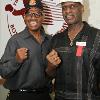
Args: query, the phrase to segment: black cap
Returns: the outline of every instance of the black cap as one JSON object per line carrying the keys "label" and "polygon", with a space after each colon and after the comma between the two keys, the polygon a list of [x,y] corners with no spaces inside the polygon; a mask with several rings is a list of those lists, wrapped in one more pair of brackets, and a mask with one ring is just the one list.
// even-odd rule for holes
{"label": "black cap", "polygon": [[30,1],[32,0],[30,0],[28,4],[26,5],[26,9],[30,9],[31,7],[35,7],[40,9],[43,10],[43,5],[41,1],[42,0],[34,0],[31,4]]}

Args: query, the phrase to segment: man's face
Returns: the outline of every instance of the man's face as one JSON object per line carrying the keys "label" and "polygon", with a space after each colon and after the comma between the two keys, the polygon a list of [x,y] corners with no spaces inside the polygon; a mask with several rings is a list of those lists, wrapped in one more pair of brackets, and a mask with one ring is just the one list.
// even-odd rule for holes
{"label": "man's face", "polygon": [[66,21],[68,25],[77,23],[81,21],[82,21],[82,14],[84,10],[84,8],[80,3],[70,2],[64,2],[66,3],[62,3],[62,12],[64,20]]}
{"label": "man's face", "polygon": [[26,25],[29,29],[31,31],[38,31],[40,28],[42,24],[43,20],[43,13],[39,8],[31,7],[33,8],[29,9],[27,13],[25,14],[24,19]]}

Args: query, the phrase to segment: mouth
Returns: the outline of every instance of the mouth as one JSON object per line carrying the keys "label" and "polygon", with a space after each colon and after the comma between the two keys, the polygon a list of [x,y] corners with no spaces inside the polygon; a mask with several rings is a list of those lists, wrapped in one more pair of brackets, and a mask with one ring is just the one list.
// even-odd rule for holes
{"label": "mouth", "polygon": [[29,25],[32,27],[37,26],[37,21],[29,21]]}
{"label": "mouth", "polygon": [[67,15],[64,17],[68,20],[71,20],[75,17],[72,15]]}

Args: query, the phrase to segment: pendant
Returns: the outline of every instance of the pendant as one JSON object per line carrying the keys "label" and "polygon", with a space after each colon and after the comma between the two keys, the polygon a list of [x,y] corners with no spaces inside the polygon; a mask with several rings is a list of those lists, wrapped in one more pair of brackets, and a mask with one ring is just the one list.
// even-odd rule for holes
{"label": "pendant", "polygon": [[70,44],[71,47],[73,45],[73,41],[71,41]]}

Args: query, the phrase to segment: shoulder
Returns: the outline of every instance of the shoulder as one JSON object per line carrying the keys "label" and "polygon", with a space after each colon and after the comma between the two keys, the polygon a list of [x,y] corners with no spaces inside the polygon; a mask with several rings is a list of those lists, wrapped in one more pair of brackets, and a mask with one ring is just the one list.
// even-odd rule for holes
{"label": "shoulder", "polygon": [[57,33],[55,34],[52,39],[57,40],[55,39],[59,40],[57,39],[62,39],[66,36],[67,30],[63,31],[65,32]]}
{"label": "shoulder", "polygon": [[91,25],[86,22],[83,22],[87,30],[88,30],[93,33],[93,32],[98,33],[96,32],[100,31],[100,29],[97,28]]}
{"label": "shoulder", "polygon": [[14,36],[10,36],[12,37],[7,41],[10,42],[14,42],[20,38],[23,37],[24,33],[24,31],[22,31],[18,33],[13,35]]}
{"label": "shoulder", "polygon": [[48,34],[46,34],[46,37],[50,40],[51,40],[53,36]]}
{"label": "shoulder", "polygon": [[99,32],[100,32],[100,29],[96,28],[92,26],[90,27],[92,31]]}
{"label": "shoulder", "polygon": [[[96,35],[95,36],[95,37],[99,37],[100,39],[100,29],[93,27],[92,26],[90,32]],[[91,35],[92,35],[92,34],[91,33]]]}
{"label": "shoulder", "polygon": [[84,29],[90,40],[92,39],[94,42],[94,38],[95,39],[98,32],[100,33],[100,29],[97,28],[91,25],[86,22],[84,22]]}

